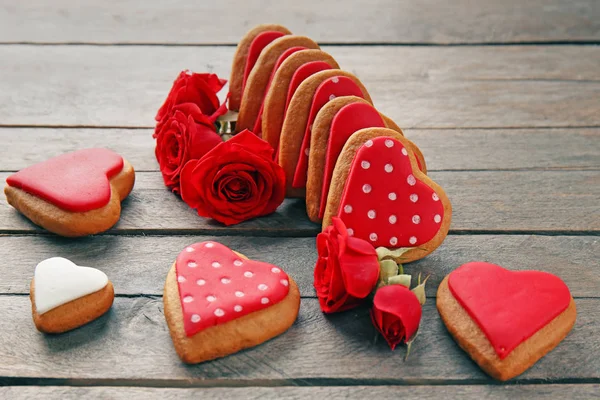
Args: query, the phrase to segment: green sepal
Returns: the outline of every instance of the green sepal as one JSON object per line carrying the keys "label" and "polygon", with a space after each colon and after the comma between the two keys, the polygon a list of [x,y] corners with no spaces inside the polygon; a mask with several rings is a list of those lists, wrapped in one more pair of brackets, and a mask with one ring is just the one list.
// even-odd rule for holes
{"label": "green sepal", "polygon": [[411,275],[401,274],[400,274],[388,278],[388,281],[387,281],[389,285],[398,284],[410,289],[411,281]]}
{"label": "green sepal", "polygon": [[380,282],[383,282],[383,284],[387,284],[389,278],[398,275],[399,270],[398,265],[395,261],[391,260],[383,260],[379,261],[380,269]]}
{"label": "green sepal", "polygon": [[421,273],[419,273],[416,287],[411,290],[415,294],[419,301],[422,306],[426,303],[426,298],[425,287],[426,283],[430,276],[429,274],[421,283]]}
{"label": "green sepal", "polygon": [[410,340],[406,342],[407,348],[406,356],[405,357],[404,361],[406,362],[410,353],[412,346],[412,345],[419,333],[419,330],[421,329],[417,329],[417,330],[413,336]]}

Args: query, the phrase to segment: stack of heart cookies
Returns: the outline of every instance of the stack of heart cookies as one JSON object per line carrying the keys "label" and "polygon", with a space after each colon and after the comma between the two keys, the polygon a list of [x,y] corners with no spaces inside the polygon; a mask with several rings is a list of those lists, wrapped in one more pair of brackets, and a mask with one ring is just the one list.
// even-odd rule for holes
{"label": "stack of heart cookies", "polygon": [[248,128],[276,149],[276,159],[286,172],[286,196],[305,198],[307,213],[312,222],[322,223],[323,229],[330,225],[333,217],[340,217],[351,235],[368,241],[375,247],[385,247],[392,250],[402,248],[402,262],[410,262],[424,257],[440,245],[446,236],[450,225],[452,211],[450,202],[442,188],[428,177],[425,159],[417,146],[405,137],[398,125],[376,109],[367,89],[355,75],[341,69],[332,56],[320,49],[317,43],[307,37],[294,35],[285,27],[278,25],[260,25],[246,34],[237,47],[231,72],[229,109],[239,112],[235,129],[238,133]]}

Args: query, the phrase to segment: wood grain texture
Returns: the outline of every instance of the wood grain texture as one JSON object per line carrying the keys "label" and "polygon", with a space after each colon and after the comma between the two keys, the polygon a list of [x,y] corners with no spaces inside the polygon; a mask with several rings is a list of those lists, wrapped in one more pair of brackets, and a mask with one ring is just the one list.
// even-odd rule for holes
{"label": "wood grain texture", "polygon": [[[413,129],[404,130],[405,135],[417,144],[426,156],[430,171],[449,170],[540,169],[600,169],[600,129],[565,128],[541,129],[451,129],[447,130]],[[0,147],[0,171],[15,171],[63,153],[91,147],[107,147],[120,154],[132,163],[138,172],[159,170],[154,154],[155,141],[151,137],[153,131],[149,129],[88,129],[80,128],[68,129],[46,128],[0,128],[0,142],[7,144]]]}
{"label": "wood grain texture", "polygon": [[[296,281],[303,297],[315,297],[313,286],[313,271],[317,256],[315,238],[289,238],[212,236],[135,236],[105,236],[85,238],[77,241],[51,236],[0,236],[0,294],[28,294],[30,281],[36,265],[44,259],[56,256],[66,257],[78,265],[94,267],[105,272],[114,285],[117,295],[162,295],[167,272],[181,250],[190,244],[207,240],[215,240],[253,259],[267,262],[281,267]],[[420,272],[424,276],[431,275],[425,290],[429,297],[435,297],[438,285],[445,276],[460,265],[475,260],[492,262],[514,270],[534,269],[543,270],[560,276],[569,287],[574,297],[599,298],[600,277],[597,270],[597,261],[600,257],[600,241],[597,237],[580,236],[490,235],[450,235],[440,248],[422,260],[404,265],[405,272],[416,277]]]}
{"label": "wood grain texture", "polygon": [[119,400],[136,400],[159,399],[167,400],[182,399],[221,399],[242,398],[250,400],[261,399],[304,399],[309,398],[324,399],[351,399],[362,400],[366,398],[387,399],[409,398],[417,400],[443,398],[471,400],[478,400],[484,398],[489,400],[512,399],[516,400],[569,398],[573,400],[593,398],[600,390],[599,384],[550,384],[548,385],[527,385],[509,386],[487,385],[391,386],[345,386],[287,387],[204,388],[159,388],[127,387],[71,387],[49,386],[14,386],[0,387],[0,397],[15,400],[39,397],[49,400],[57,399],[64,400],[78,400],[84,398],[97,398]]}
{"label": "wood grain texture", "polygon": [[[381,384],[424,384],[450,380],[467,380],[471,383],[492,383],[491,378],[487,377],[451,339],[439,317],[433,302],[428,302],[423,308],[422,331],[413,346],[409,360],[404,362],[405,350],[403,346],[393,353],[383,339],[378,341],[366,307],[335,315],[323,316],[315,299],[303,299],[298,319],[286,333],[259,346],[222,359],[194,366],[187,366],[181,363],[173,348],[164,317],[161,297],[117,298],[110,312],[82,328],[57,336],[45,336],[36,331],[31,320],[29,299],[23,296],[0,296],[3,325],[14,327],[0,335],[0,352],[3,356],[0,371],[4,384],[10,384],[13,378],[54,378],[73,382],[110,384],[116,378],[123,384],[167,385],[174,380],[185,380],[187,385],[221,386],[248,385],[258,381],[271,385],[318,384],[324,382],[341,385],[371,381]],[[578,320],[571,334],[556,348],[515,381],[526,383],[542,379],[549,383],[572,379],[598,381],[600,377],[600,351],[595,340],[591,340],[600,327],[600,299],[578,299]]]}
{"label": "wood grain texture", "polygon": [[[516,231],[543,232],[596,232],[600,230],[600,210],[597,205],[600,194],[600,171],[464,171],[430,172],[430,177],[443,187],[454,207],[451,232],[512,232]],[[297,199],[287,199],[277,211],[269,216],[248,221],[229,227],[212,220],[200,217],[176,196],[170,193],[164,186],[159,172],[137,173],[135,189],[122,204],[121,220],[108,233],[171,233],[236,235],[291,236],[312,236],[321,231],[319,225],[310,222],[306,214],[304,201]],[[42,232],[41,228],[36,227],[6,203],[3,195],[0,199],[0,233],[21,233]],[[9,173],[0,173],[0,182],[5,180]]]}
{"label": "wood grain texture", "polygon": [[[357,75],[369,90],[376,107],[403,128],[510,127],[580,127],[600,125],[600,114],[597,100],[600,96],[600,48],[592,46],[438,47],[351,46],[339,47],[325,46],[324,50],[331,54],[343,68]],[[0,126],[68,126],[153,127],[155,112],[163,102],[175,76],[181,69],[215,72],[224,77],[229,75],[234,47],[205,47],[101,46],[7,46],[0,46],[0,88]],[[40,73],[40,65],[53,74]]]}
{"label": "wood grain texture", "polygon": [[[233,0],[214,2],[188,2],[179,0],[166,3],[141,3],[137,1],[91,1],[76,7],[70,0],[53,1],[50,5],[42,0],[23,3],[5,3],[0,8],[0,36],[3,42],[35,42],[154,43],[237,43],[244,33],[255,25],[269,21],[282,24],[297,34],[309,35],[322,42],[361,43],[377,42],[394,43],[448,43],[546,41],[596,41],[600,39],[599,6],[594,0],[577,0],[566,2],[558,0],[535,0],[527,2],[511,0],[500,3],[490,0],[475,3],[465,0],[454,1],[451,5],[442,0],[430,0],[423,2],[384,0],[359,0],[346,7],[340,7],[339,3],[308,0],[301,2],[286,0],[274,2],[255,0],[244,2],[244,6]],[[356,25],[346,21],[356,21],[362,29],[356,29]]]}

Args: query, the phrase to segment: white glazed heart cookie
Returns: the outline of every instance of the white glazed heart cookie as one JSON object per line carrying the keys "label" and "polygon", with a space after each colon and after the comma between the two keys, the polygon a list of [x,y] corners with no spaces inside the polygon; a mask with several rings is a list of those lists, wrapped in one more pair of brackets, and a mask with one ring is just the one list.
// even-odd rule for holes
{"label": "white glazed heart cookie", "polygon": [[44,260],[36,266],[34,278],[31,283],[30,294],[34,324],[39,331],[49,333],[60,333],[77,328],[97,318],[110,309],[114,299],[114,291],[113,286],[104,273],[94,268],[78,266],[69,260],[61,257],[55,257]]}

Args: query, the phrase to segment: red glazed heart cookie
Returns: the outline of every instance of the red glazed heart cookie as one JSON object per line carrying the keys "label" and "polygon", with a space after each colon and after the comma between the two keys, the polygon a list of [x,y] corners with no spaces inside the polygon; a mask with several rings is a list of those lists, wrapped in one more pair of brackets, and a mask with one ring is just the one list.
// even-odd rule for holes
{"label": "red glazed heart cookie", "polygon": [[[284,168],[286,175],[287,197],[305,197],[305,188],[292,188],[297,167],[302,157],[306,157],[306,153],[301,153],[305,136],[310,133],[310,126],[314,117],[324,103],[322,99],[316,99],[320,106],[313,107],[313,101],[321,84],[327,81],[328,88],[335,84],[335,77],[338,83],[350,81],[359,89],[361,96],[371,104],[371,99],[366,89],[357,77],[350,73],[340,70],[331,69],[315,73],[303,81],[295,92],[287,110],[281,134],[279,148],[279,164]],[[323,98],[327,100],[334,99],[337,95],[333,92]],[[351,95],[356,92],[350,93],[346,91],[342,95]]]}
{"label": "red glazed heart cookie", "polygon": [[419,170],[417,161],[414,155],[409,149],[409,142],[400,134],[388,128],[367,128],[354,133],[346,143],[335,166],[323,222],[323,229],[329,225],[333,216],[339,216],[354,236],[368,241],[375,247],[402,248],[407,250],[396,260],[400,262],[409,262],[422,258],[437,248],[446,237],[451,219],[451,205],[443,189]]}
{"label": "red glazed heart cookie", "polygon": [[295,320],[298,312],[300,298],[297,286],[279,267],[262,262],[249,260],[219,243],[210,241],[190,245],[181,252],[168,274],[164,291],[165,314],[176,350],[182,360],[187,363],[197,363],[234,353],[242,349],[255,346],[286,331]]}
{"label": "red glazed heart cookie", "polygon": [[239,111],[245,82],[263,48],[278,37],[291,34],[289,30],[281,25],[271,24],[264,24],[257,26],[248,32],[244,36],[240,41],[234,55],[229,84],[230,95],[228,105],[230,110]]}
{"label": "red glazed heart cookie", "polygon": [[[306,207],[309,218],[314,222],[321,222],[323,218],[332,175],[337,160],[345,143],[352,134],[361,129],[371,127],[388,127],[402,134],[401,129],[387,117],[379,112],[371,105],[363,99],[355,96],[342,96],[334,99],[325,104],[318,113],[312,126],[310,152],[308,160],[308,175],[306,189]],[[426,174],[426,165],[422,155],[417,146],[410,142],[410,151],[415,154],[419,168]]]}
{"label": "red glazed heart cookie", "polygon": [[62,155],[24,169],[8,177],[5,193],[9,203],[35,223],[50,231],[63,236],[82,236],[102,232],[110,228],[118,221],[121,209],[120,204],[123,199],[128,196],[134,185],[135,174],[132,166],[118,154],[106,149],[86,149]]}
{"label": "red glazed heart cookie", "polygon": [[294,53],[287,58],[275,72],[271,85],[265,97],[263,109],[262,124],[262,138],[268,142],[274,149],[278,149],[280,136],[285,114],[288,104],[300,83],[310,76],[322,70],[340,68],[335,60],[328,54],[320,50],[309,49]]}
{"label": "red glazed heart cookie", "polygon": [[319,49],[318,44],[306,36],[286,35],[275,40],[265,47],[262,51],[250,73],[244,87],[238,118],[236,122],[236,134],[246,129],[252,130],[258,117],[263,101],[267,92],[267,86],[279,59],[288,49],[296,47],[301,47],[309,49]]}
{"label": "red glazed heart cookie", "polygon": [[510,271],[493,264],[482,262],[471,262],[460,267],[447,276],[440,285],[437,296],[437,306],[441,316],[448,329],[458,343],[480,367],[493,377],[500,380],[507,380],[520,374],[530,367],[560,342],[573,327],[576,317],[576,307],[568,288],[561,279],[549,273],[537,271]]}

